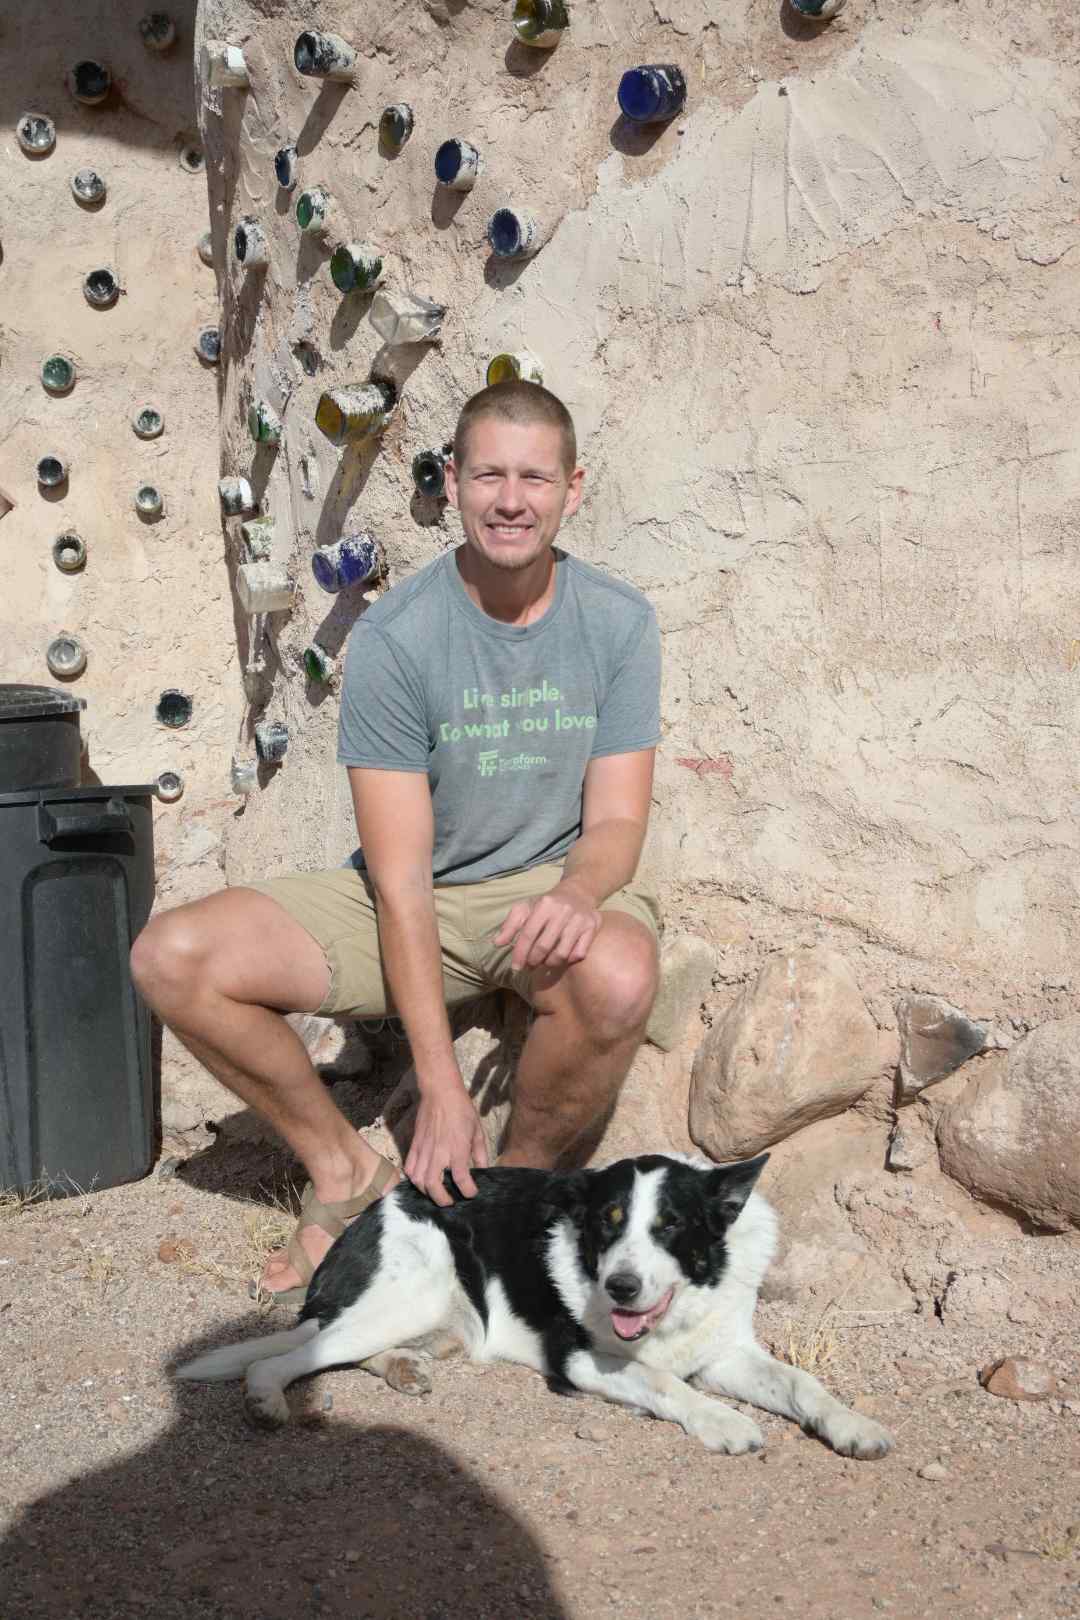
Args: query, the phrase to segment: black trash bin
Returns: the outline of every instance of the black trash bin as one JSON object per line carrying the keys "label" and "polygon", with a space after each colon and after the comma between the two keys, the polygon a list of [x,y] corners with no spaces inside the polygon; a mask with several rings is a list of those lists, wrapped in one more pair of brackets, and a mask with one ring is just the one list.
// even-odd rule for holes
{"label": "black trash bin", "polygon": [[[149,1014],[130,981],[129,946],[149,917],[154,891],[152,806],[156,784],[75,788],[40,786],[0,794],[0,1188],[27,1192],[40,1188],[59,1195],[116,1185],[148,1174],[153,1161],[154,1117]],[[0,721],[0,788],[6,784]]]}

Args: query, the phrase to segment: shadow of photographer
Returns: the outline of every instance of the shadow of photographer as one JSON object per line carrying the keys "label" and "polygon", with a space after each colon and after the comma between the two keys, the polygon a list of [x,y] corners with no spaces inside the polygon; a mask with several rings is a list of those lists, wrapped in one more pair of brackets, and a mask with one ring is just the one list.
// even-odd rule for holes
{"label": "shadow of photographer", "polygon": [[[318,1387],[309,1380],[291,1390],[294,1424],[272,1437],[253,1432],[243,1423],[237,1385],[173,1384],[178,1409],[170,1426],[143,1450],[75,1477],[25,1505],[0,1543],[4,1620],[121,1620],[153,1612],[157,1620],[242,1620],[296,1620],[302,1616],[381,1620],[456,1620],[504,1614],[558,1620],[567,1615],[547,1569],[546,1556],[527,1526],[451,1450],[385,1420],[366,1428],[322,1410]],[[230,1336],[219,1330],[178,1350],[178,1362]]]}

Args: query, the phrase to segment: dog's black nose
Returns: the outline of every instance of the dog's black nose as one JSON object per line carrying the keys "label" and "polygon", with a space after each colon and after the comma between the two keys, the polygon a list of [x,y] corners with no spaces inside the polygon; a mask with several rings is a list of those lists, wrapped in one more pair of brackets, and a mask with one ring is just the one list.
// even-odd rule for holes
{"label": "dog's black nose", "polygon": [[630,1304],[639,1294],[641,1287],[641,1279],[635,1274],[631,1272],[614,1273],[607,1278],[605,1285],[607,1291],[616,1303],[624,1305]]}

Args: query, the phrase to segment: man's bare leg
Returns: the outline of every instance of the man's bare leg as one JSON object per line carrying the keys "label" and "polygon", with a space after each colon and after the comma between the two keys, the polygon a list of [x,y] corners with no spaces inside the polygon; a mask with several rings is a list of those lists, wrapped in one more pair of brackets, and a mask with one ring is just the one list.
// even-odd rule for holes
{"label": "man's bare leg", "polygon": [[[285,1021],[283,1012],[312,1012],[323,1002],[329,980],[329,968],[320,945],[273,900],[253,890],[236,887],[154,917],[136,940],[131,953],[131,974],[144,999],[208,1071],[270,1123],[306,1166],[319,1201],[333,1202],[354,1196],[368,1186],[380,1159],[342,1115],[310,1061],[302,1041]],[[301,1280],[282,1255],[269,1261],[262,1282],[272,1293],[297,1286]],[[299,1241],[316,1265],[333,1240],[316,1227],[306,1227]]]}
{"label": "man's bare leg", "polygon": [[512,1111],[499,1165],[551,1167],[610,1110],[642,1039],[659,980],[656,943],[644,924],[622,913],[608,912],[585,960],[558,970],[536,969],[533,984],[534,1019],[515,1075]]}

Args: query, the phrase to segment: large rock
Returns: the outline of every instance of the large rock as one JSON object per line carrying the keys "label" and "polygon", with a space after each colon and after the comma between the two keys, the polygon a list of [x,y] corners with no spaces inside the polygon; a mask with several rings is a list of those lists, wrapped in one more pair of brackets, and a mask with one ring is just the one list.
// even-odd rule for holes
{"label": "large rock", "polygon": [[841,1113],[865,1093],[880,1071],[879,1034],[844,958],[828,948],[782,953],[770,961],[703,1041],[693,1064],[689,1122],[691,1136],[714,1160],[725,1161],[750,1156],[818,1119]]}
{"label": "large rock", "polygon": [[1080,1014],[1040,1026],[1002,1055],[985,1060],[958,1098],[941,1113],[936,1130],[941,1168],[974,1195],[1022,1213],[1042,1227],[1060,1231],[1080,1226]]}
{"label": "large rock", "polygon": [[679,1045],[710,989],[717,952],[704,939],[690,934],[679,934],[665,941],[660,953],[658,990],[646,1029],[646,1039],[664,1052],[670,1052]]}
{"label": "large rock", "polygon": [[937,996],[918,994],[902,998],[896,1007],[900,1041],[898,1102],[911,1101],[926,1087],[945,1078],[988,1044],[990,1032],[985,1026],[975,1023],[948,1002]]}

